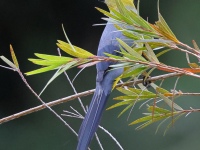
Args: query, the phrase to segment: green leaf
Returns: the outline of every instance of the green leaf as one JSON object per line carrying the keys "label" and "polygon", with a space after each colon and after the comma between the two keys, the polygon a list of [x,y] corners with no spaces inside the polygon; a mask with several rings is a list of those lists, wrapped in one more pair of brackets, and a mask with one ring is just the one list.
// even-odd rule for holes
{"label": "green leaf", "polygon": [[[122,14],[124,13],[119,12],[112,8],[109,8],[112,13],[116,15],[114,16],[117,16],[118,19],[116,20],[123,20],[123,22],[128,23],[126,24],[132,25],[132,21],[128,18],[130,17],[123,15],[126,13]],[[116,19],[115,17],[114,19]]]}
{"label": "green leaf", "polygon": [[68,63],[62,67],[61,66],[58,70],[51,78],[47,83],[43,89],[40,93],[39,95],[41,95],[46,88],[47,88],[50,83],[54,81],[57,77],[65,71],[67,70],[75,64],[77,63],[77,61],[73,61]]}
{"label": "green leaf", "polygon": [[164,112],[164,114],[171,113],[173,112],[170,110],[169,110],[155,106],[149,106],[148,109],[148,111],[153,112],[153,111],[159,113],[163,114]]}
{"label": "green leaf", "polygon": [[158,63],[160,63],[152,49],[149,45],[150,44],[146,43],[145,44],[147,51],[147,55],[150,61],[153,62],[160,64]]}
{"label": "green leaf", "polygon": [[126,100],[126,101],[119,102],[113,105],[106,109],[107,110],[108,110],[118,107],[125,105],[127,105],[133,102],[130,100],[131,101]]}
{"label": "green leaf", "polygon": [[[125,51],[121,45],[119,46],[121,51],[122,52],[118,52],[123,55],[124,59],[128,59],[127,58],[131,60],[138,61],[139,60],[138,57],[130,54],[126,51]],[[133,62],[132,61],[132,63],[133,63]]]}
{"label": "green leaf", "polygon": [[67,63],[68,62],[70,61],[55,60],[49,61],[49,60],[35,59],[27,59],[30,61],[35,64],[43,66],[57,65],[60,66]]}
{"label": "green leaf", "polygon": [[127,49],[128,53],[137,58],[137,60],[138,60],[142,61],[147,62],[140,54],[133,50],[133,49],[120,39],[117,38],[117,40],[120,44],[121,46],[125,48],[126,51]]}
{"label": "green leaf", "polygon": [[116,100],[143,100],[152,98],[156,98],[156,94],[149,95],[141,94],[139,95],[134,95],[124,96],[120,96],[113,98]]}
{"label": "green leaf", "polygon": [[166,118],[172,115],[172,113],[168,113],[170,114],[163,114],[165,115],[159,114],[155,114],[152,116],[153,115],[143,117],[136,120],[130,123],[129,125],[132,125],[137,124],[143,122],[150,121],[148,124],[142,127],[143,128],[150,124],[158,121]]}
{"label": "green leaf", "polygon": [[159,6],[158,8],[158,18],[159,18],[157,22],[156,21],[156,25],[152,25],[153,28],[160,34],[167,39],[172,41],[178,44],[180,43],[174,34],[171,30],[162,16],[159,10]]}
{"label": "green leaf", "polygon": [[130,90],[128,89],[130,88],[126,89],[121,87],[116,88],[117,90],[126,95],[129,95],[136,94]]}
{"label": "green leaf", "polygon": [[122,59],[123,61],[123,57],[110,54],[111,53],[104,53],[105,55],[111,58],[118,59]]}
{"label": "green leaf", "polygon": [[88,58],[94,56],[93,54],[79,47],[71,45],[71,44],[64,42],[60,40],[58,40],[57,46],[65,52],[72,56],[79,58]]}
{"label": "green leaf", "polygon": [[176,38],[176,37],[172,31],[169,27],[166,22],[162,16],[160,12],[158,12],[158,16],[159,20],[157,23],[163,30],[164,31],[172,36]]}
{"label": "green leaf", "polygon": [[155,92],[158,92],[162,94],[171,93],[169,91],[165,89],[160,87],[153,83],[151,86],[157,91]]}
{"label": "green leaf", "polygon": [[27,75],[33,75],[45,72],[53,70],[59,67],[59,65],[53,65],[49,66],[38,69],[25,73]]}
{"label": "green leaf", "polygon": [[157,56],[158,57],[159,57],[164,54],[172,50],[173,49],[165,49],[167,50],[163,50],[155,55]]}
{"label": "green leaf", "polygon": [[144,36],[145,35],[146,36],[150,36],[152,39],[152,37],[157,38],[161,37],[157,35],[157,33],[151,31],[147,31],[140,29],[142,30],[137,29],[139,30],[136,29],[134,30],[133,31],[140,34]]}
{"label": "green leaf", "polygon": [[154,93],[146,90],[134,88],[130,88],[130,86],[128,89],[133,92],[138,94],[142,94],[141,93],[145,95],[150,95],[154,94]]}
{"label": "green leaf", "polygon": [[134,77],[138,75],[143,74],[141,73],[145,71],[149,68],[143,65],[137,68],[133,67],[132,67],[128,70],[127,70],[122,74],[122,78],[125,78],[133,76]]}
{"label": "green leaf", "polygon": [[134,42],[143,43],[161,43],[166,45],[168,43],[173,43],[169,40],[159,39],[139,39],[141,40],[137,40]]}
{"label": "green leaf", "polygon": [[100,8],[96,7],[95,7],[97,10],[106,16],[112,18],[116,20],[120,20],[120,18],[119,17],[108,12]]}
{"label": "green leaf", "polygon": [[123,27],[115,24],[116,29],[122,32],[123,34],[124,35],[129,38],[135,40],[139,40],[141,37],[141,35],[137,34],[132,30],[121,28]]}
{"label": "green leaf", "polygon": [[12,45],[10,45],[10,48],[11,56],[15,66],[18,68],[19,68],[19,64],[18,63],[17,58],[13,49]]}
{"label": "green leaf", "polygon": [[61,56],[49,55],[45,54],[35,53],[35,55],[39,58],[46,60],[53,61],[60,61],[58,60],[63,61],[69,61],[73,60],[73,58]]}
{"label": "green leaf", "polygon": [[136,13],[135,12],[131,10],[130,12],[129,10],[129,15],[134,23],[135,23],[136,27],[137,30],[137,26],[142,27],[144,31],[150,31],[150,32],[154,31],[154,30],[149,23]]}
{"label": "green leaf", "polygon": [[123,108],[123,112],[122,110],[118,116],[119,117],[129,109],[129,108],[133,107],[134,103],[132,103],[129,105],[124,109]]}
{"label": "green leaf", "polygon": [[144,116],[146,117],[142,117],[134,121],[129,124],[130,125],[139,124],[137,123],[145,122],[151,120],[152,120],[152,116]]}

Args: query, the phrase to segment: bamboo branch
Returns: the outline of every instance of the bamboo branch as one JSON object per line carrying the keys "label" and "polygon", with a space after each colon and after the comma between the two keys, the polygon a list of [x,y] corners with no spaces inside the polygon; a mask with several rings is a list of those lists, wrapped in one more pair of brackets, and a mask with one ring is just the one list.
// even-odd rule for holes
{"label": "bamboo branch", "polygon": [[[41,110],[46,108],[46,106],[44,105],[41,105],[34,107],[20,112],[1,119],[0,120],[0,124],[6,123],[7,122],[18,118],[24,116]],[[95,89],[91,89],[91,90],[86,91],[76,94],[59,99],[53,101],[48,103],[45,104],[50,107],[67,102],[78,98],[79,97],[84,97],[90,95],[94,93]],[[168,78],[177,76],[181,76],[183,74],[177,73],[168,73],[170,74],[166,74],[153,77],[148,78],[147,81],[149,81],[153,82],[158,80],[162,80]],[[135,84],[142,83],[143,81],[144,80],[140,79],[136,81],[132,81],[125,83],[121,83],[117,85],[117,87],[122,86],[132,85]],[[195,95],[194,93],[193,95]]]}

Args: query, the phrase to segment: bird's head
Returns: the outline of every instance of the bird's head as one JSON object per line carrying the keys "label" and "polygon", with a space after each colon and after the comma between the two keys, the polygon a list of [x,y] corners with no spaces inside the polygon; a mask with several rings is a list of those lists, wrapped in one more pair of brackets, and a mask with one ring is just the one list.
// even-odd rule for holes
{"label": "bird's head", "polygon": [[[105,2],[107,6],[115,8],[117,7],[116,2],[116,0],[101,0],[99,1]],[[122,2],[125,6],[126,7],[134,7],[134,2],[133,1],[135,0],[121,0]]]}

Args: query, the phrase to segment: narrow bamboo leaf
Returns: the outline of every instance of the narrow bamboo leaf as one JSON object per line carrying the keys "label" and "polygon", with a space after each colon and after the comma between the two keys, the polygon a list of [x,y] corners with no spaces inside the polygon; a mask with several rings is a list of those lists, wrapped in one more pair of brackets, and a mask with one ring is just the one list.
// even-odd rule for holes
{"label": "narrow bamboo leaf", "polygon": [[133,102],[131,101],[121,101],[123,102],[119,102],[113,105],[106,109],[107,110],[108,110],[118,107],[125,105],[127,105]]}
{"label": "narrow bamboo leaf", "polygon": [[133,76],[134,77],[140,74],[142,74],[142,72],[143,72],[149,67],[144,66],[142,67],[140,67],[133,70],[127,73],[123,73],[122,78],[125,78]]}
{"label": "narrow bamboo leaf", "polygon": [[[86,58],[94,56],[93,54],[79,47],[75,46],[71,45],[68,43],[64,42],[60,40],[58,40],[57,46],[64,51],[70,55],[78,58]],[[71,47],[73,46],[73,48]],[[75,52],[74,50],[75,48]]]}
{"label": "narrow bamboo leaf", "polygon": [[144,30],[148,31],[152,31],[150,32],[154,31],[154,30],[148,22],[146,21],[140,16],[136,13],[134,11],[130,10],[129,13],[130,18],[131,16],[132,21],[134,21],[137,26],[142,27]]}
{"label": "narrow bamboo leaf", "polygon": [[164,50],[156,54],[157,57],[159,57],[164,54],[172,50],[173,49],[168,49]]}
{"label": "narrow bamboo leaf", "polygon": [[122,96],[115,97],[114,100],[144,100],[147,99],[154,98],[157,96],[154,94],[150,95],[146,95],[140,94],[142,95],[136,95]]}
{"label": "narrow bamboo leaf", "polygon": [[119,117],[124,113],[130,108],[132,107],[134,103],[133,103],[129,105],[124,109],[122,110],[124,111],[120,112],[121,113],[117,116]]}
{"label": "narrow bamboo leaf", "polygon": [[59,68],[58,70],[51,78],[47,83],[40,93],[39,95],[41,95],[44,91],[50,84],[51,83],[61,74],[65,71],[67,70],[75,64],[77,63],[77,61],[73,61],[68,63],[64,66]]}
{"label": "narrow bamboo leaf", "polygon": [[198,64],[194,63],[188,63],[188,64],[191,68],[195,68],[199,69],[200,67]]}
{"label": "narrow bamboo leaf", "polygon": [[138,68],[142,67],[144,65],[138,64],[134,64],[136,65],[131,65],[125,68],[123,73],[122,76],[122,78],[124,74],[125,75],[133,71]]}
{"label": "narrow bamboo leaf", "polygon": [[138,40],[143,37],[140,36],[142,35],[137,34],[132,30],[126,29],[125,27],[125,29],[120,26],[119,26],[115,24],[116,29],[122,32],[124,36],[125,34],[126,37],[130,37],[129,38],[134,40]]}
{"label": "narrow bamboo leaf", "polygon": [[196,42],[195,40],[192,40],[193,45],[196,50],[200,51],[199,47]]}
{"label": "narrow bamboo leaf", "polygon": [[133,92],[139,94],[150,95],[154,94],[155,95],[157,95],[152,92],[143,90],[142,89],[132,88],[131,88],[129,87],[128,89]]}
{"label": "narrow bamboo leaf", "polygon": [[122,20],[118,20],[111,18],[104,18],[103,16],[102,20],[104,20],[110,23],[111,24],[115,24],[113,25],[118,24],[120,24],[122,26],[123,25],[127,25],[127,23]]}
{"label": "narrow bamboo leaf", "polygon": [[158,17],[159,19],[156,23],[156,25],[152,25],[153,28],[163,36],[170,40],[171,40],[176,43],[178,44],[180,43],[176,37],[167,24],[162,16],[158,10]]}
{"label": "narrow bamboo leaf", "polygon": [[12,45],[10,45],[10,50],[12,59],[16,67],[19,68],[19,64],[18,63],[17,58],[13,49]]}
{"label": "narrow bamboo leaf", "polygon": [[170,114],[160,115],[162,114],[154,114],[154,116],[146,116],[138,119],[130,123],[129,125],[132,125],[147,121],[149,120],[153,122],[151,123],[156,122],[160,120],[168,117],[171,116],[171,112]]}
{"label": "narrow bamboo leaf", "polygon": [[123,59],[123,57],[110,54],[111,53],[104,53],[105,55],[111,58],[118,59]]}
{"label": "narrow bamboo leaf", "polygon": [[53,61],[53,60],[58,61],[58,60],[63,61],[70,61],[74,59],[70,57],[59,56],[51,55],[44,54],[36,53],[34,54],[39,58],[46,60]]}
{"label": "narrow bamboo leaf", "polygon": [[169,34],[173,36],[175,39],[176,37],[172,31],[169,27],[166,22],[162,16],[160,12],[158,12],[159,24],[160,22],[162,26],[161,26],[164,30],[165,31]]}
{"label": "narrow bamboo leaf", "polygon": [[152,112],[153,111],[157,112],[158,113],[163,113],[161,114],[165,113],[163,114],[171,113],[171,110],[169,110],[155,106],[149,106],[148,109],[148,111]]}
{"label": "narrow bamboo leaf", "polygon": [[38,69],[25,73],[27,75],[32,75],[41,73],[53,70],[57,68],[59,66],[55,65],[50,65],[52,66],[49,66]]}
{"label": "narrow bamboo leaf", "polygon": [[151,62],[154,62],[159,64],[160,63],[152,49],[149,45],[150,44],[146,43],[145,44],[147,50],[148,58],[150,58]]}
{"label": "narrow bamboo leaf", "polygon": [[151,125],[153,122],[151,119],[150,121],[148,121],[142,124],[136,128],[136,130],[140,130],[146,127],[147,126]]}
{"label": "narrow bamboo leaf", "polygon": [[[116,6],[117,4],[117,9],[118,9],[120,13],[127,17],[128,15],[128,10],[125,6],[123,2],[120,0],[115,0]],[[130,1],[128,5],[134,9],[135,11],[135,7],[133,3],[131,2]],[[127,0],[126,2],[128,2]]]}
{"label": "narrow bamboo leaf", "polygon": [[138,47],[140,48],[135,48],[133,49],[137,52],[141,52],[146,50],[146,48],[144,47]]}
{"label": "narrow bamboo leaf", "polygon": [[131,60],[139,61],[138,57],[130,54],[125,51],[126,52],[122,51],[123,49],[120,45],[120,50],[123,52],[118,52],[123,55],[123,58],[127,59],[127,58]]}
{"label": "narrow bamboo leaf", "polygon": [[124,62],[126,63],[121,63],[108,66],[111,67],[116,68],[129,66],[133,64],[129,62]]}
{"label": "narrow bamboo leaf", "polygon": [[[121,79],[121,75],[117,77],[113,83],[112,90],[114,90],[114,89],[117,85],[117,84]],[[115,68],[114,67],[114,69],[115,69]]]}
{"label": "narrow bamboo leaf", "polygon": [[142,40],[137,40],[134,42],[145,43],[161,43],[166,45],[166,43],[173,43],[169,40],[159,39],[140,39]]}
{"label": "narrow bamboo leaf", "polygon": [[[177,44],[181,44],[180,43],[176,38],[162,30],[161,28],[158,27],[160,26],[154,25],[151,26],[155,28],[154,29],[158,32],[158,34],[164,38],[173,42]],[[167,43],[166,42],[166,44],[167,44]]]}
{"label": "narrow bamboo leaf", "polygon": [[[136,128],[138,130],[142,129],[148,126],[153,123],[161,120],[164,119],[168,118],[168,116],[161,116],[159,117],[158,115],[158,117],[151,119],[153,120],[148,121],[145,123]],[[151,115],[151,117],[152,117],[152,116]]]}
{"label": "narrow bamboo leaf", "polygon": [[[128,16],[125,15],[125,12],[124,14],[119,12],[114,9],[110,7],[111,12],[115,14],[115,16],[118,16],[116,17],[120,19],[117,20],[123,20],[123,22],[125,22],[127,24],[132,25],[132,21],[130,20]],[[115,17],[114,19],[116,19]]]}
{"label": "narrow bamboo leaf", "polygon": [[127,50],[131,55],[135,57],[139,60],[147,62],[146,61],[139,53],[138,53],[133,50],[133,49],[120,39],[117,39],[118,43],[119,42],[121,46],[125,48],[125,50]]}
{"label": "narrow bamboo leaf", "polygon": [[95,7],[97,10],[106,16],[112,18],[116,20],[120,20],[120,18],[116,15],[111,14],[111,13],[104,10],[100,8],[96,7]]}
{"label": "narrow bamboo leaf", "polygon": [[115,89],[119,90],[118,91],[126,95],[129,95],[136,94],[128,89],[122,88],[123,87],[119,87]]}
{"label": "narrow bamboo leaf", "polygon": [[15,65],[16,64],[14,64],[9,60],[5,57],[4,56],[0,56],[1,59],[8,65],[14,69],[18,69],[17,65],[16,67]]}
{"label": "narrow bamboo leaf", "polygon": [[160,87],[153,83],[153,84],[150,85],[154,88],[154,91],[155,89],[157,93],[158,92],[162,94],[171,93],[169,91],[165,89]]}
{"label": "narrow bamboo leaf", "polygon": [[60,64],[60,66],[65,64],[70,61],[55,60],[49,61],[49,60],[35,59],[27,59],[30,61],[35,64],[43,66],[58,65],[59,66]]}
{"label": "narrow bamboo leaf", "polygon": [[139,124],[137,123],[145,122],[151,120],[152,120],[152,116],[144,116],[146,117],[142,117],[134,121],[129,124],[130,125]]}
{"label": "narrow bamboo leaf", "polygon": [[156,33],[151,31],[140,30],[138,29],[139,30],[135,29],[134,32],[144,35],[150,36],[152,39],[152,37],[157,38],[161,37]]}

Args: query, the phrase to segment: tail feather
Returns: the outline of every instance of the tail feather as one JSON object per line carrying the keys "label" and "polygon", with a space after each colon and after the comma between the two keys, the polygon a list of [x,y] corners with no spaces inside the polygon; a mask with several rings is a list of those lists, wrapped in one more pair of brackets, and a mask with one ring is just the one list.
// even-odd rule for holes
{"label": "tail feather", "polygon": [[96,89],[89,107],[89,109],[81,126],[79,132],[79,136],[78,138],[79,142],[78,143],[77,150],[87,150],[88,147],[98,127],[101,117],[107,101],[109,94],[106,94],[103,89],[99,86],[97,85]]}

